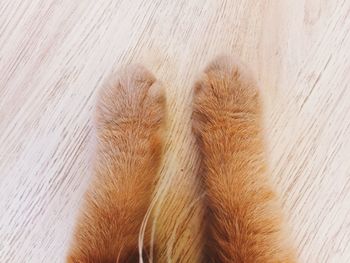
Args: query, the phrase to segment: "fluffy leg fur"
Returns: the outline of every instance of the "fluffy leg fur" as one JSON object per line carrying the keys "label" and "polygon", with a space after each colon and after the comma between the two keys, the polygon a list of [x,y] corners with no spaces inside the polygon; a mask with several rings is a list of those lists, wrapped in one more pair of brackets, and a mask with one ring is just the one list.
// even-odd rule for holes
{"label": "fluffy leg fur", "polygon": [[198,140],[203,162],[203,179],[207,194],[208,210],[208,238],[207,249],[210,262],[242,262],[246,263],[289,262],[295,262],[292,250],[284,240],[282,232],[282,218],[276,195],[268,181],[266,162],[264,156],[261,119],[261,106],[259,100],[259,91],[252,77],[242,65],[227,57],[220,57],[210,64],[195,86],[195,90],[193,118],[193,129]]}
{"label": "fluffy leg fur", "polygon": [[100,94],[95,116],[96,136],[97,137],[94,161],[94,180],[86,195],[85,206],[77,223],[73,242],[66,262],[96,263],[117,262],[138,262],[138,238],[141,224],[149,205],[156,173],[159,166],[161,154],[161,133],[165,110],[165,99],[163,91],[153,75],[141,66],[131,66],[119,72],[104,88]]}

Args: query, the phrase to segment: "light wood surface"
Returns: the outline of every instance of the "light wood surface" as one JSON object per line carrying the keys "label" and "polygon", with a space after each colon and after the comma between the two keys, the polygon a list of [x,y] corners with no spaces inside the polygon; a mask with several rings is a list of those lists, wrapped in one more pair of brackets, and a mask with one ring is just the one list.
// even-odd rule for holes
{"label": "light wood surface", "polygon": [[[154,234],[162,260],[158,262],[168,261],[197,262],[202,227],[201,193],[197,184],[198,156],[190,126],[192,92],[191,85],[200,71],[211,58],[220,53],[234,54],[246,62],[255,72],[264,93],[266,108],[266,132],[273,180],[279,188],[294,242],[301,262],[350,262],[350,24],[350,1],[346,0],[260,0],[219,1],[215,0],[175,1],[117,0],[75,1],[67,0],[0,0],[0,262],[63,262],[80,201],[89,181],[89,141],[91,137],[91,116],[97,91],[104,79],[122,64],[137,62],[145,64],[166,85],[169,119],[166,151],[154,208]],[[174,211],[167,207],[176,200],[184,206]],[[171,236],[165,236],[164,228],[174,230]]]}

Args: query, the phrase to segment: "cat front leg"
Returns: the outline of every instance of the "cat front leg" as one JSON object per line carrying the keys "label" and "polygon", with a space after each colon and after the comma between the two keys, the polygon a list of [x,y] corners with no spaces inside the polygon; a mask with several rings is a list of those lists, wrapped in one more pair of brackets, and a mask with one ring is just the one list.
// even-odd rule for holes
{"label": "cat front leg", "polygon": [[[68,254],[67,262],[101,263],[112,262],[138,262],[139,258],[138,247],[138,240],[142,222],[149,207],[155,179],[159,168],[163,144],[162,137],[165,115],[165,99],[164,92],[160,84],[151,73],[141,66],[134,65],[122,69],[107,82],[100,93],[96,108],[95,121],[95,132],[96,144],[93,161],[93,181],[86,194],[84,205],[76,225],[73,241]],[[148,245],[148,238],[146,234],[144,242]]]}
{"label": "cat front leg", "polygon": [[195,85],[195,91],[193,105],[193,129],[197,139],[202,157],[203,171],[201,175],[207,194],[207,216],[208,234],[207,247],[209,262],[240,262],[244,263],[295,262],[293,249],[289,246],[283,233],[283,227],[281,211],[277,197],[272,186],[269,181],[269,174],[267,169],[262,132],[260,92],[250,72],[237,60],[226,56],[222,56],[213,61],[205,70]]}

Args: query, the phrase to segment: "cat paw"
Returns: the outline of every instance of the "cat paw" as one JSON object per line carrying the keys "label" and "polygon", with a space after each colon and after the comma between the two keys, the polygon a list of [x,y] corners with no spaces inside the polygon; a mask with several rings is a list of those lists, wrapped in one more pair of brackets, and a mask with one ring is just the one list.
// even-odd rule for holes
{"label": "cat paw", "polygon": [[206,68],[194,86],[194,92],[192,122],[194,133],[200,137],[205,133],[210,133],[219,129],[225,132],[233,123],[241,118],[249,118],[260,115],[259,90],[253,77],[245,65],[234,58],[226,56],[220,56],[211,62]]}
{"label": "cat paw", "polygon": [[107,81],[103,89],[101,90],[97,104],[96,115],[95,121],[98,128],[107,129],[124,128],[126,126],[133,126],[129,128],[138,128],[154,130],[158,129],[164,121],[165,109],[165,96],[163,88],[159,81],[156,80],[155,76],[144,67],[140,65],[130,65],[120,70]]}

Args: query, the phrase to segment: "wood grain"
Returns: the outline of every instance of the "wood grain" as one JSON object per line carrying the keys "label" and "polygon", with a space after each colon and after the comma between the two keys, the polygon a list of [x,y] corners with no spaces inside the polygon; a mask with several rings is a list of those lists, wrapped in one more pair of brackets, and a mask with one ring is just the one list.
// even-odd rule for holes
{"label": "wood grain", "polygon": [[[350,262],[350,30],[350,1],[342,0],[249,1],[181,0],[177,1],[115,0],[77,1],[63,0],[1,0],[0,8],[0,262],[63,262],[80,202],[89,180],[89,141],[91,137],[91,115],[97,91],[104,79],[121,65],[133,62],[143,63],[166,85],[169,116],[166,153],[154,205],[154,239],[160,244],[158,256],[160,262],[169,261],[198,262],[202,225],[201,191],[197,183],[198,156],[190,126],[192,91],[191,85],[200,71],[211,58],[220,53],[235,54],[243,59],[256,73],[264,94],[266,107],[266,134],[271,162],[272,179],[280,189],[284,206],[301,262]],[[183,204],[181,209],[171,210],[168,205],[176,200]],[[165,229],[173,231],[171,236],[166,235]]]}

